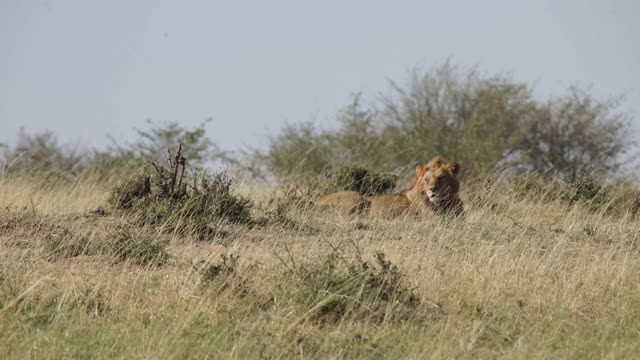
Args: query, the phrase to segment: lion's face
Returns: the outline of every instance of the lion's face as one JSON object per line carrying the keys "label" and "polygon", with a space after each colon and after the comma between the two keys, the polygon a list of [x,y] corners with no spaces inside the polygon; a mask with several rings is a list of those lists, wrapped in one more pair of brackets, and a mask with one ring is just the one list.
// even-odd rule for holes
{"label": "lion's face", "polygon": [[459,169],[459,164],[450,162],[441,157],[436,157],[427,164],[418,166],[416,169],[417,181],[416,185],[422,194],[426,195],[431,203],[438,205],[446,203],[458,195],[460,185],[457,176]]}

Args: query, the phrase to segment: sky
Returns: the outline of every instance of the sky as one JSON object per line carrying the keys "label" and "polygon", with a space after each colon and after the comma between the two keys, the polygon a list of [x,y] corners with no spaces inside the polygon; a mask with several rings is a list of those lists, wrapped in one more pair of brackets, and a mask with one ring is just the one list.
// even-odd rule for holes
{"label": "sky", "polygon": [[266,135],[273,134],[286,122],[313,120],[330,127],[338,110],[358,91],[370,102],[389,89],[389,79],[402,83],[409,68],[416,66],[427,68],[447,60],[463,66],[477,65],[486,73],[510,73],[515,80],[533,84],[538,98],[562,94],[570,84],[593,85],[593,91],[599,98],[625,94],[623,109],[633,116],[635,127],[640,123],[640,0],[478,1],[377,1],[373,0],[273,1],[192,1],[0,0],[0,142],[11,143],[22,126],[29,132],[53,130],[61,140],[91,147],[107,144],[106,133],[123,142],[132,137],[131,128],[145,126],[145,120],[175,121],[190,128],[211,117],[207,133],[222,147],[230,150],[266,144]]}

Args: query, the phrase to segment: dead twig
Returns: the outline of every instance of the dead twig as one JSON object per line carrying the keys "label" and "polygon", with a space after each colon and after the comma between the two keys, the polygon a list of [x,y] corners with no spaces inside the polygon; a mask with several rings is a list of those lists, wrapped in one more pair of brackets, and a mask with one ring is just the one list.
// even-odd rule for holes
{"label": "dead twig", "polygon": [[175,157],[175,164],[173,174],[172,173],[171,192],[170,190],[171,195],[174,195],[174,192],[177,179],[178,168],[180,164],[182,148],[182,144],[180,142],[179,146],[178,151]]}
{"label": "dead twig", "polygon": [[184,157],[180,157],[178,164],[182,166],[179,178],[177,188],[179,192],[180,190],[183,179],[185,170],[185,164],[186,160]]}

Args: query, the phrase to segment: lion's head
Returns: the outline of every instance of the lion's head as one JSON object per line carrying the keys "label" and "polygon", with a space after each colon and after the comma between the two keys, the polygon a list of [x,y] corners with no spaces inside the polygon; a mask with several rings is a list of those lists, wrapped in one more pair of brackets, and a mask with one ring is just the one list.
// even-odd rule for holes
{"label": "lion's head", "polygon": [[457,212],[457,208],[462,206],[458,196],[460,185],[457,175],[460,168],[459,163],[451,162],[438,155],[428,163],[417,167],[416,172],[417,179],[415,185],[419,189],[422,194],[425,194],[435,210],[440,210],[444,211],[453,210]]}

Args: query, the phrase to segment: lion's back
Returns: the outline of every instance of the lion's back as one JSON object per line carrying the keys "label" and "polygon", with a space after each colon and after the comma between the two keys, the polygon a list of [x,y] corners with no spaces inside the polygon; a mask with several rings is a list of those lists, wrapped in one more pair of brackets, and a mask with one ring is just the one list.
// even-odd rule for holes
{"label": "lion's back", "polygon": [[360,193],[353,191],[342,191],[328,194],[320,197],[315,203],[316,207],[332,207],[349,213],[353,213],[361,211],[369,207],[370,203]]}
{"label": "lion's back", "polygon": [[371,196],[366,196],[365,199],[371,203],[369,211],[370,214],[386,217],[395,217],[404,215],[413,214],[416,210],[410,200],[402,193],[400,194],[390,194]]}

